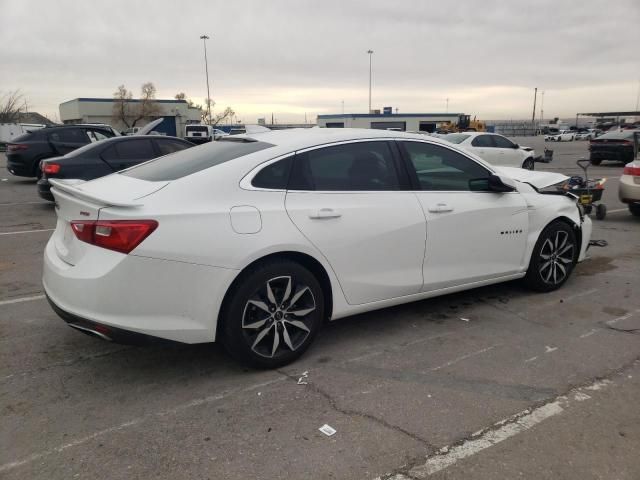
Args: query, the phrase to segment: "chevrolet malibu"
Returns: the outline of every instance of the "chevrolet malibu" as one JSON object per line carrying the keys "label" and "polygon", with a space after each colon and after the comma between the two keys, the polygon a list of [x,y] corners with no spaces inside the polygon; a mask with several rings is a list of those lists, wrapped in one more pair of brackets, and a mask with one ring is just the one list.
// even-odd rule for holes
{"label": "chevrolet malibu", "polygon": [[469,152],[436,138],[390,131],[339,129],[304,129],[236,136],[172,154],[84,184],[70,185],[52,179],[58,222],[45,250],[43,284],[52,307],[71,327],[108,340],[127,341],[153,337],[188,343],[221,341],[233,357],[257,367],[273,368],[295,360],[308,348],[324,321],[381,308],[519,278],[536,291],[552,291],[568,280],[576,263],[584,258],[591,231],[590,219],[584,216],[573,198],[549,187],[567,178],[557,173],[532,172],[518,168],[494,167]]}

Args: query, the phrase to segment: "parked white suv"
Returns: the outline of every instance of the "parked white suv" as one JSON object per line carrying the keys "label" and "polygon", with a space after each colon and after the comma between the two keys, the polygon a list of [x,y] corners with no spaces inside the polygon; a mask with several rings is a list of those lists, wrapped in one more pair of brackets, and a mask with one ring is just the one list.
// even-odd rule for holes
{"label": "parked white suv", "polygon": [[185,139],[190,141],[193,143],[204,143],[219,139],[229,134],[210,125],[195,124],[193,125],[186,125],[185,130]]}

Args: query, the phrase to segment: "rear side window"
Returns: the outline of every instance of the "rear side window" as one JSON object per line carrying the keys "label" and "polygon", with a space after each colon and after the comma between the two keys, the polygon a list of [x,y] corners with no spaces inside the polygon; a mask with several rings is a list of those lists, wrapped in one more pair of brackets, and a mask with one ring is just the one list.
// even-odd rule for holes
{"label": "rear side window", "polygon": [[289,189],[294,190],[342,191],[363,191],[396,190],[401,189],[399,177],[388,142],[360,142],[317,149],[297,155]]}
{"label": "rear side window", "polygon": [[218,141],[196,149],[187,149],[182,155],[179,162],[176,157],[165,156],[127,170],[120,174],[148,181],[169,181],[178,179],[228,161],[266,149],[273,147],[274,145],[264,142],[255,141],[229,142]]}
{"label": "rear side window", "polygon": [[49,133],[49,137],[51,141],[60,143],[64,143],[85,144],[89,143],[89,139],[83,129],[78,129],[74,128],[72,129],[62,129],[58,131]]}
{"label": "rear side window", "polygon": [[146,139],[140,139],[138,140],[134,140],[119,142],[115,143],[115,147],[119,158],[124,160],[131,159],[150,159],[156,157],[150,140]]}
{"label": "rear side window", "polygon": [[174,140],[166,139],[156,139],[155,141],[161,156],[169,154],[189,148],[189,145]]}
{"label": "rear side window", "polygon": [[494,147],[494,145],[492,139],[490,135],[481,135],[474,138],[471,143],[473,147]]}
{"label": "rear side window", "polygon": [[278,189],[283,190],[287,188],[287,184],[289,179],[289,175],[292,163],[293,157],[288,157],[288,158],[275,162],[265,167],[256,174],[252,181],[252,186],[257,188],[274,189]]}

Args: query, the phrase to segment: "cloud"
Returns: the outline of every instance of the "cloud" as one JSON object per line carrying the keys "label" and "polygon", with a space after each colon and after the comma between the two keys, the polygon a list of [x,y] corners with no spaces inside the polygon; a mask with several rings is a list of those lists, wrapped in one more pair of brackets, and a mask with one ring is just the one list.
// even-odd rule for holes
{"label": "cloud", "polygon": [[208,53],[213,97],[219,106],[231,105],[248,121],[273,112],[281,121],[299,121],[307,114],[339,112],[344,99],[346,111],[366,111],[368,95],[368,49],[373,49],[374,107],[392,105],[403,111],[442,111],[448,96],[451,110],[495,118],[529,118],[534,87],[545,90],[550,114],[571,117],[577,110],[634,109],[639,76],[640,63],[631,46],[639,42],[640,4],[635,0],[617,0],[614,8],[601,1],[540,1],[529,3],[506,1],[459,1],[452,4],[417,1],[257,1],[232,2],[197,0],[182,2],[163,0],[130,2],[123,0],[100,2],[3,0],[0,43],[11,46],[3,51],[0,90],[19,88],[25,92],[33,109],[52,114],[60,102],[77,97],[109,97],[121,83],[136,91],[144,81],[154,81],[161,97],[171,97],[181,90],[197,100],[206,95],[201,34],[209,34]]}

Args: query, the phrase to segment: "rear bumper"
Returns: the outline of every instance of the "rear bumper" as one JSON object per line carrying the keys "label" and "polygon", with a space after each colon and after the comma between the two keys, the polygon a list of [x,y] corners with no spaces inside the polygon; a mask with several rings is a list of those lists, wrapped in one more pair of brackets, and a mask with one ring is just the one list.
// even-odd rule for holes
{"label": "rear bumper", "polygon": [[33,166],[25,164],[20,158],[16,159],[11,156],[7,155],[7,162],[6,167],[8,171],[12,174],[16,176],[30,177],[34,177],[33,170]]}
{"label": "rear bumper", "polygon": [[37,183],[38,195],[42,198],[49,201],[55,201],[55,200],[50,190],[51,186],[47,179],[41,178]]}
{"label": "rear bumper", "polygon": [[70,318],[79,326],[100,325],[115,332],[122,330],[128,334],[138,334],[186,343],[213,342],[215,338],[219,308],[229,285],[237,274],[235,270],[121,254],[101,248],[88,246],[83,258],[74,266],[61,260],[56,250],[54,232],[45,249],[43,271],[43,285],[46,294],[58,314],[66,319]]}
{"label": "rear bumper", "polygon": [[618,192],[620,200],[624,203],[633,203],[640,202],[640,177],[636,177],[629,175],[622,175],[620,178],[619,190]]}
{"label": "rear bumper", "polygon": [[633,160],[633,149],[621,148],[620,149],[598,150],[591,150],[590,155],[590,159],[594,160],[606,160],[621,161],[628,162]]}

